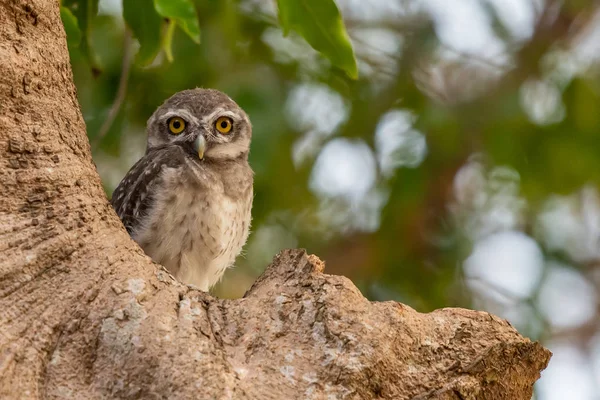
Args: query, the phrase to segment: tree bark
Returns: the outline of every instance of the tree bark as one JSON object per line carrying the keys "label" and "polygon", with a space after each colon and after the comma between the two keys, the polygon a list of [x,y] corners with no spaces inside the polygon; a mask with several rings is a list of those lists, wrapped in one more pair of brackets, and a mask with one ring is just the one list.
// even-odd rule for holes
{"label": "tree bark", "polygon": [[90,154],[90,149],[76,96],[57,0],[0,0],[0,221],[0,399],[41,398],[181,398],[290,399],[294,398],[403,399],[530,399],[533,384],[549,360],[551,352],[519,335],[508,323],[487,313],[448,308],[424,315],[396,302],[374,303],[367,301],[347,278],[324,275],[321,260],[300,250],[283,251],[242,299],[222,300],[176,282],[162,267],[152,263],[129,237],[107,201]]}

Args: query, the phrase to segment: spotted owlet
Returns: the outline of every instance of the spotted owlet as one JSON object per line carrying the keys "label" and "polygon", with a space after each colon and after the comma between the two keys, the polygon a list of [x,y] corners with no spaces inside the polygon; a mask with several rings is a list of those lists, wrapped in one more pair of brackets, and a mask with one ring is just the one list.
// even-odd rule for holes
{"label": "spotted owlet", "polygon": [[145,154],[130,170],[113,193],[112,204],[130,235],[154,261],[163,265],[180,281],[193,284],[206,292],[219,281],[226,269],[232,265],[248,238],[253,194],[253,173],[248,163],[248,156],[251,138],[251,126],[248,116],[232,99],[217,90],[205,89],[193,89],[176,93],[157,109],[147,122],[147,148]]}

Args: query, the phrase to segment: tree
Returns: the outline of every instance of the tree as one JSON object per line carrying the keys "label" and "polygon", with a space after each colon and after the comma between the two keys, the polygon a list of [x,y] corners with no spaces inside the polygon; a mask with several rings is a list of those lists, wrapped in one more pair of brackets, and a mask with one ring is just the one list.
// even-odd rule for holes
{"label": "tree", "polygon": [[242,299],[222,300],[178,283],[164,269],[149,260],[127,234],[106,199],[92,158],[77,100],[57,1],[1,0],[0,5],[0,155],[2,162],[0,208],[1,215],[0,264],[0,398],[313,398],[476,399],[530,399],[533,383],[548,363],[550,352],[519,335],[507,322],[486,313],[450,308],[424,315],[396,302],[372,303],[366,300],[347,278],[324,275],[321,260],[300,250],[283,251]]}

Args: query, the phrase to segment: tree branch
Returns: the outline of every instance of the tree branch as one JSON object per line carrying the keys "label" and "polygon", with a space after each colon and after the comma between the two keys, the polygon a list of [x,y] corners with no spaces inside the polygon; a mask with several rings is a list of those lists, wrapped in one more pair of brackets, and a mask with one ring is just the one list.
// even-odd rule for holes
{"label": "tree branch", "polygon": [[110,108],[106,118],[92,142],[92,147],[96,148],[109,131],[122,106],[126,96],[129,74],[132,61],[133,52],[132,39],[132,34],[129,28],[125,26],[123,45],[123,55],[120,79],[114,101]]}

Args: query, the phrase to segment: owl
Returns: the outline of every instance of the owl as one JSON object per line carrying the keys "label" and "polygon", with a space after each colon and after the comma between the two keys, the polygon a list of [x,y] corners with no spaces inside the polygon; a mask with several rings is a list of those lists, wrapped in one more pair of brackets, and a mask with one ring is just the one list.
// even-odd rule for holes
{"label": "owl", "polygon": [[114,191],[111,203],[130,235],[154,261],[164,266],[179,280],[207,291],[220,280],[226,269],[232,265],[245,243],[249,233],[253,192],[253,172],[248,162],[252,128],[247,114],[228,96],[217,90],[196,88],[179,92],[168,99],[154,112],[147,122],[147,146],[145,154],[129,171]]}

